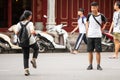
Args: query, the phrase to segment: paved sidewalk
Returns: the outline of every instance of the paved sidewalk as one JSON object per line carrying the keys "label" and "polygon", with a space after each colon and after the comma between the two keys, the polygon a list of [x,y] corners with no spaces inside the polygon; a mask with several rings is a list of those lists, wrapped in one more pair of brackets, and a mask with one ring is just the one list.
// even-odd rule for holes
{"label": "paved sidewalk", "polygon": [[[80,53],[76,55],[75,55],[68,53],[51,53],[39,54],[39,56],[37,62],[38,67],[37,69],[33,69],[30,63],[30,71],[31,75],[27,77],[25,76],[24,75],[22,59],[22,54],[0,54],[0,80],[119,80],[120,78],[120,58],[118,59],[109,59],[108,57],[112,55],[114,53],[110,53],[106,52],[104,53],[102,53],[102,64],[103,70],[101,71],[96,70],[96,62],[94,57],[94,69],[90,71],[86,70],[87,66],[88,66],[87,53]],[[31,56],[32,58],[32,55]],[[95,55],[94,56],[95,58]]]}

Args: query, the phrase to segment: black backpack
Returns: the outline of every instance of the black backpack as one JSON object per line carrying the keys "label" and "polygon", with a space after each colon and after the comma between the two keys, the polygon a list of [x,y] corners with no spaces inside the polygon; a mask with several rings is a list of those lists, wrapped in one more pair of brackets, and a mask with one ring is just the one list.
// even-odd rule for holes
{"label": "black backpack", "polygon": [[20,21],[21,28],[18,33],[18,37],[17,41],[19,46],[22,47],[29,47],[29,41],[30,35],[29,37],[28,31],[26,27],[29,22],[28,22],[25,24],[23,25]]}

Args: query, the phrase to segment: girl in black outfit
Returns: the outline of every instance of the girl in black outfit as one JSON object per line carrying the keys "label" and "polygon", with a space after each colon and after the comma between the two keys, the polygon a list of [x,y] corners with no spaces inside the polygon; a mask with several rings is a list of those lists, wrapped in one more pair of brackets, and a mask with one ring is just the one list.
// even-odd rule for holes
{"label": "girl in black outfit", "polygon": [[29,41],[29,47],[22,47],[23,55],[24,66],[25,72],[25,76],[26,76],[30,75],[29,68],[29,49],[32,48],[34,50],[33,55],[33,57],[31,61],[33,68],[37,68],[36,61],[38,54],[39,47],[38,46],[36,42],[34,37],[35,33],[33,23],[31,22],[30,21],[32,17],[32,12],[27,10],[25,10],[20,18],[20,22],[17,24],[17,28],[15,32],[16,36],[18,34],[21,28],[21,24],[24,25],[26,25],[26,28],[28,32],[28,36],[30,36]]}

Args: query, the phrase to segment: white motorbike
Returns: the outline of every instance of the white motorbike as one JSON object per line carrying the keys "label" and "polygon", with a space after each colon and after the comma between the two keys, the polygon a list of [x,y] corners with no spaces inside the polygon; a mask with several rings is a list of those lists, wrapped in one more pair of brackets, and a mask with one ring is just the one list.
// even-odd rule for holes
{"label": "white motorbike", "polygon": [[60,43],[56,43],[53,36],[50,34],[49,33],[38,30],[36,30],[37,38],[37,42],[39,46],[39,52],[45,52],[49,49],[53,50],[56,49],[69,49],[71,52],[71,49],[72,51],[71,46],[68,39],[68,33],[63,29],[62,28],[67,25],[60,24],[60,25],[53,26],[51,30],[50,28],[49,31],[54,32],[52,31],[56,31],[59,37],[58,36],[59,42]]}
{"label": "white motorbike", "polygon": [[[4,52],[5,51],[16,50],[20,50],[21,48],[16,44],[17,40],[16,42],[17,38],[16,40],[17,36],[15,36],[13,32],[8,32],[6,33],[0,33],[0,53]],[[14,30],[16,26],[14,25],[12,26],[7,30],[12,31]]]}

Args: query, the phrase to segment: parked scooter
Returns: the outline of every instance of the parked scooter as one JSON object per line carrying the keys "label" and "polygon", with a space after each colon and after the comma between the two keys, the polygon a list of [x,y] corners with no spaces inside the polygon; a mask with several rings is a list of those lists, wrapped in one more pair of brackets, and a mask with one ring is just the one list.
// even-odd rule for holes
{"label": "parked scooter", "polygon": [[0,33],[0,53],[4,52],[4,51],[17,50],[22,49],[16,44],[17,42],[17,36],[13,34],[15,33],[11,33],[14,29],[15,31],[15,27],[17,26],[14,25],[12,26],[7,30],[12,31],[8,33]]}
{"label": "parked scooter", "polygon": [[68,26],[66,25],[61,24],[59,25],[53,26],[51,30],[50,28],[51,31],[56,31],[59,37],[59,43],[56,43],[53,36],[46,32],[40,31],[41,30],[36,30],[37,38],[37,42],[39,46],[39,52],[45,52],[49,49],[53,50],[56,49],[69,49],[71,52],[71,49],[72,51],[71,46],[68,39],[68,33],[63,29],[61,29],[65,26]]}
{"label": "parked scooter", "polygon": [[102,40],[102,47],[103,51],[114,51],[114,46],[113,39],[113,35],[108,33],[108,31],[104,31],[103,33]]}

